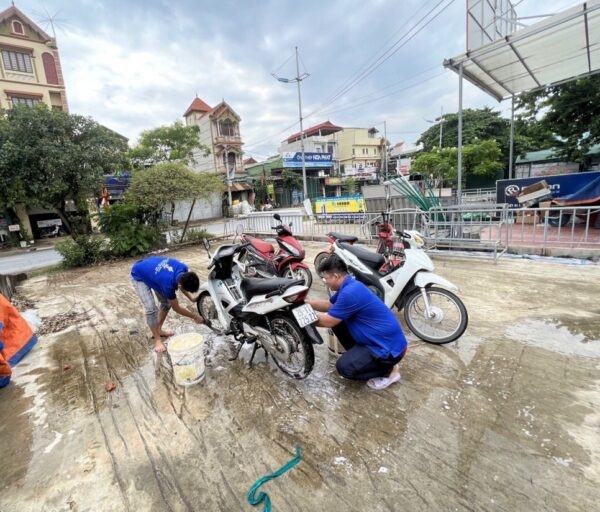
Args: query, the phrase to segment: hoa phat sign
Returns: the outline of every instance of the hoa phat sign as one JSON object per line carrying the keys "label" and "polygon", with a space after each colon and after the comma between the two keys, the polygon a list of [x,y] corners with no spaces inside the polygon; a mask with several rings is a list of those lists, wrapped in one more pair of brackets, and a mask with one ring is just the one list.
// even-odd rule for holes
{"label": "hoa phat sign", "polygon": [[[315,168],[332,167],[333,164],[332,153],[314,152],[305,152],[304,154],[305,168]],[[283,168],[302,168],[302,152],[283,152]]]}

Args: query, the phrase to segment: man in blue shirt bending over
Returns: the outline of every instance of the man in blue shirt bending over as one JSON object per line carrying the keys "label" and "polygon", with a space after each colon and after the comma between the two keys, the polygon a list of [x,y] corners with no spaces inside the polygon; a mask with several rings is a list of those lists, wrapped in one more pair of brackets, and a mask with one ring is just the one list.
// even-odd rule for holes
{"label": "man in blue shirt bending over", "polygon": [[[155,344],[154,351],[163,352],[167,349],[161,338],[172,336],[174,332],[163,330],[163,324],[168,313],[171,308],[179,314],[190,318],[199,324],[203,322],[202,318],[198,313],[194,313],[181,306],[177,300],[176,291],[180,290],[192,302],[197,301],[191,296],[198,291],[200,283],[197,274],[190,272],[185,264],[173,258],[159,257],[152,256],[136,262],[133,266],[131,272],[132,283],[144,307],[148,326],[150,327]],[[159,303],[159,307],[157,307],[154,295]]]}
{"label": "man in blue shirt bending over", "polygon": [[323,262],[318,270],[323,280],[330,289],[336,292],[329,300],[306,300],[319,313],[317,326],[331,328],[340,342],[346,350],[335,363],[340,376],[350,379],[367,381],[367,386],[372,389],[381,390],[400,380],[398,364],[406,353],[407,342],[397,319],[389,308],[371,291],[363,284],[349,275],[346,263],[334,254]]}

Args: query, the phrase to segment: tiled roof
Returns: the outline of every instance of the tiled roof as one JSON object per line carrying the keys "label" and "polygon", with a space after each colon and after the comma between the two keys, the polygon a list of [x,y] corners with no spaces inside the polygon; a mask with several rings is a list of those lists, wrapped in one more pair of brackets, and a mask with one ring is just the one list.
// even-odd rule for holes
{"label": "tiled roof", "polygon": [[0,13],[0,23],[11,18],[9,17],[15,16],[19,18],[27,24],[43,38],[47,41],[51,40],[52,38],[22,12],[17,8],[13,5]]}
{"label": "tiled roof", "polygon": [[[305,138],[313,136],[318,134],[327,135],[343,130],[343,128],[335,125],[330,122],[331,121],[327,121],[317,125],[304,130],[304,136]],[[294,134],[287,139],[287,142],[290,143],[300,140],[301,134],[300,132]]]}
{"label": "tiled roof", "polygon": [[197,112],[201,112],[206,113],[212,111],[212,108],[203,101],[200,98],[196,97],[186,111],[183,116],[186,117],[192,112],[196,111]]}

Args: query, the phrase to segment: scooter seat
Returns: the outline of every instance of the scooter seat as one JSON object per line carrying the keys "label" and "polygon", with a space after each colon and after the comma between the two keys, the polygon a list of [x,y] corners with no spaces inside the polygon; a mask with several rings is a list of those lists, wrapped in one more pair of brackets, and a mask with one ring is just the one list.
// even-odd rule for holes
{"label": "scooter seat", "polygon": [[358,241],[358,237],[357,236],[349,235],[344,234],[335,232],[331,232],[327,235],[329,235],[337,240],[341,242],[348,243],[352,244]]}
{"label": "scooter seat", "polygon": [[359,246],[344,243],[340,245],[342,245],[344,250],[346,250],[350,252],[356,256],[369,267],[376,270],[380,268],[384,264],[385,260],[384,256],[378,253],[375,253]]}
{"label": "scooter seat", "polygon": [[304,286],[305,284],[303,279],[294,279],[274,277],[269,279],[259,278],[246,278],[242,280],[241,287],[242,290],[248,298],[258,295],[266,294],[272,292],[280,290],[283,291],[292,286],[297,285]]}
{"label": "scooter seat", "polygon": [[270,243],[257,238],[251,238],[248,240],[250,244],[260,252],[264,254],[265,253],[275,253],[274,248],[272,244]]}

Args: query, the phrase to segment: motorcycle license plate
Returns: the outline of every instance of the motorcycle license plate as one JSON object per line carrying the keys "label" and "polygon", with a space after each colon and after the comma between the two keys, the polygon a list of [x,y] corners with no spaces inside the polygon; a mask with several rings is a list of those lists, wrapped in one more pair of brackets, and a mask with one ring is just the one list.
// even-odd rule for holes
{"label": "motorcycle license plate", "polygon": [[318,317],[312,307],[307,303],[292,310],[294,316],[298,323],[300,327],[304,327],[317,321]]}

